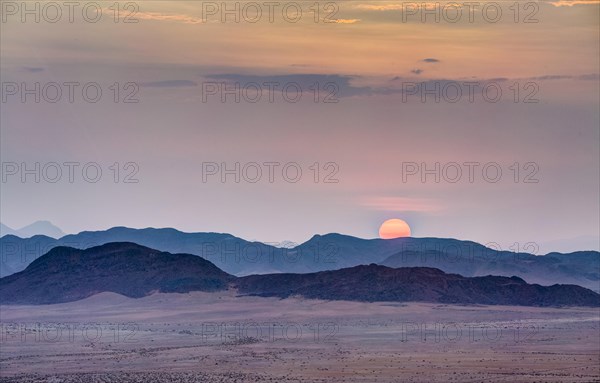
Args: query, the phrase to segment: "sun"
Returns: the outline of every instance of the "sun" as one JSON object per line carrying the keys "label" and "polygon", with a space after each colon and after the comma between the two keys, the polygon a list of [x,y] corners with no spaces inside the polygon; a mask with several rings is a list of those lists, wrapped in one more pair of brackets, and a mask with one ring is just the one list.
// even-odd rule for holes
{"label": "sun", "polygon": [[390,239],[403,237],[407,237],[411,236],[411,231],[409,225],[404,221],[400,219],[388,219],[380,226],[379,233],[380,238],[385,239]]}

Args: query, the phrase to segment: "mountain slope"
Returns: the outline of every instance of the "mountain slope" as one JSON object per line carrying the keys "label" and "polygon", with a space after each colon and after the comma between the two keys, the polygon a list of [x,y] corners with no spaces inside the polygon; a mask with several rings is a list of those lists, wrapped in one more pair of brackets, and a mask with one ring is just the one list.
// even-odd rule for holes
{"label": "mountain slope", "polygon": [[590,290],[575,285],[554,285],[548,287],[528,284],[518,277],[503,277],[491,276],[468,278],[455,274],[447,274],[436,268],[393,268],[372,264],[367,266],[363,265],[345,269],[307,274],[293,274],[259,275],[243,277],[236,280],[235,285],[240,292],[251,295],[286,298],[297,294],[312,299],[378,301],[415,301],[444,303],[539,306],[570,305],[600,306],[600,295]]}
{"label": "mountain slope", "polygon": [[82,299],[101,292],[113,292],[134,298],[142,297],[157,292],[215,291],[225,289],[232,277],[204,259],[193,255],[164,253],[132,243],[112,243],[84,250],[65,247],[58,247],[33,262],[23,271],[4,278],[0,279],[1,303],[13,303],[46,304],[72,301]]}

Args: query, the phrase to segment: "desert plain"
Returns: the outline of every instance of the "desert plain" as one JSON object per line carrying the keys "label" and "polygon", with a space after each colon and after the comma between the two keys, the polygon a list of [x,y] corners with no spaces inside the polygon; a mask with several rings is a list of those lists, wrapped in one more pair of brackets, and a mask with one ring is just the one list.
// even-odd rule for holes
{"label": "desert plain", "polygon": [[232,290],[216,293],[156,294],[140,299],[133,299],[110,293],[102,293],[80,301],[53,305],[0,307],[0,382],[55,383],[169,382],[184,383],[308,382],[313,383],[372,382],[600,382],[600,309],[580,307],[544,307],[453,305],[427,303],[363,302],[309,300],[297,296],[287,299],[240,296]]}

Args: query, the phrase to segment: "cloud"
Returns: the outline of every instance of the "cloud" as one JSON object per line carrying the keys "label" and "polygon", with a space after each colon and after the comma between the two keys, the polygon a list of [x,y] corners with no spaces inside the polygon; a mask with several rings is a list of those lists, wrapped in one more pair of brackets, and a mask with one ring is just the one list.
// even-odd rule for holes
{"label": "cloud", "polygon": [[525,78],[525,80],[537,80],[541,81],[558,80],[591,80],[596,81],[600,78],[600,74],[585,74],[581,75],[547,75],[531,77]]}
{"label": "cloud", "polygon": [[[476,94],[480,93],[485,86],[493,82],[502,82],[507,80],[505,79],[443,79],[428,79],[418,80],[414,78],[409,78],[397,76],[391,79],[391,86],[372,88],[371,95],[384,95],[405,94],[409,96],[418,96],[423,89],[449,89],[453,90],[460,89],[465,95],[469,90],[468,85],[473,86],[472,92]],[[410,72],[418,74],[424,71],[417,69]]]}
{"label": "cloud", "polygon": [[[411,9],[415,10],[420,8],[423,9],[423,7],[430,8],[439,7],[441,3],[432,1],[410,2],[400,2],[393,4],[358,4],[354,6],[355,9],[371,11],[379,11],[383,12],[392,11],[405,11]],[[585,0],[574,0],[577,1],[587,1]],[[449,4],[453,4],[451,1]]]}
{"label": "cloud", "polygon": [[335,19],[337,20],[328,21],[329,23],[346,24],[352,24],[357,23],[361,21],[360,19]]}
{"label": "cloud", "polygon": [[583,80],[591,80],[596,81],[600,80],[600,74],[595,73],[593,74],[586,74],[578,76],[578,79]]}
{"label": "cloud", "polygon": [[334,74],[296,74],[274,75],[260,75],[230,74],[218,74],[203,76],[206,78],[214,80],[220,80],[229,83],[236,83],[243,87],[252,83],[257,84],[262,87],[272,86],[275,91],[281,91],[284,86],[293,86],[293,83],[299,85],[301,90],[312,92],[316,87],[326,93],[336,97],[349,97],[358,95],[371,94],[373,89],[369,87],[363,87],[355,86],[351,83],[353,79],[359,79],[359,76],[350,76]]}
{"label": "cloud", "polygon": [[[369,78],[353,75],[325,74],[297,74],[263,75],[232,73],[204,75],[205,79],[224,82],[230,85],[237,84],[242,88],[250,86],[254,87],[258,86],[265,90],[271,88],[280,93],[286,85],[291,93],[296,90],[293,86],[297,85],[304,92],[313,92],[317,86],[320,91],[337,99],[346,97],[359,96],[385,96],[399,94],[415,95],[415,90],[424,89],[451,89],[460,88],[464,94],[468,94],[470,86],[474,94],[479,94],[485,86],[495,83],[505,83],[512,80],[528,81],[591,80],[597,81],[600,76],[596,74],[576,75],[544,75],[535,77],[517,78],[502,78],[504,77],[482,79],[474,78],[458,78],[454,79],[444,78],[429,78],[417,79],[413,77],[406,77],[396,76],[390,79],[387,86],[380,85],[364,86],[357,86],[357,82],[363,84],[368,82]],[[181,81],[166,81],[153,86],[193,86],[186,84],[190,83],[196,87],[197,83]],[[421,75],[425,70],[417,68],[410,71],[415,75]]]}
{"label": "cloud", "polygon": [[560,75],[543,75],[545,76],[530,77],[527,79],[536,80],[555,80],[568,79],[572,79],[573,77],[574,76]]}
{"label": "cloud", "polygon": [[444,209],[442,207],[436,200],[421,198],[397,197],[371,197],[366,199],[361,202],[361,205],[378,211],[403,212],[436,212]]}
{"label": "cloud", "polygon": [[200,24],[204,22],[202,19],[192,16],[181,14],[166,14],[155,12],[137,12],[132,18],[146,20],[162,21],[166,21],[177,22],[187,24]]}
{"label": "cloud", "polygon": [[426,58],[420,61],[423,61],[421,62],[432,63],[439,63],[440,61],[440,60],[433,58]]}
{"label": "cloud", "polygon": [[[415,78],[396,76],[390,79],[391,86],[385,87],[378,87],[370,88],[370,95],[386,95],[407,93],[408,94],[414,92],[414,85],[421,89],[434,89],[438,88],[443,89],[446,87],[458,87],[466,91],[468,83],[475,84],[474,93],[480,93],[484,86],[494,83],[505,83],[511,81],[558,81],[562,80],[581,81],[600,81],[600,74],[584,74],[582,75],[546,75],[518,78],[510,78],[502,77],[482,79],[474,78],[463,78],[451,79],[445,78],[416,80]],[[418,75],[424,72],[424,70],[418,69],[414,69],[410,72]]]}
{"label": "cloud", "polygon": [[45,70],[45,68],[39,67],[22,67],[22,69],[30,73],[36,73],[41,72]]}
{"label": "cloud", "polygon": [[403,6],[402,4],[384,4],[380,5],[368,4],[359,4],[354,7],[357,9],[367,10],[382,11],[401,10]]}
{"label": "cloud", "polygon": [[577,5],[600,5],[600,0],[560,0],[556,1],[550,1],[550,4],[556,7],[565,7],[563,6],[571,7]]}
{"label": "cloud", "polygon": [[141,87],[155,87],[159,88],[174,87],[194,87],[199,85],[196,82],[188,80],[164,80],[166,81],[161,81],[141,83],[140,84]]}

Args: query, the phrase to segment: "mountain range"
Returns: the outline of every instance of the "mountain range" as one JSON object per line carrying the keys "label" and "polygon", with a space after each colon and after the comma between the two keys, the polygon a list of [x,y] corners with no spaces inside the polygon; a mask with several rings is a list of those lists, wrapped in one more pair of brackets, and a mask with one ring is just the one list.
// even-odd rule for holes
{"label": "mountain range", "polygon": [[239,276],[273,273],[308,273],[346,268],[373,263],[395,268],[402,267],[431,267],[469,277],[492,275],[511,277],[517,276],[528,282],[544,285],[563,284],[575,284],[600,292],[600,253],[596,251],[583,251],[565,254],[551,253],[541,256],[525,253],[495,250],[474,242],[454,239],[432,238],[363,239],[339,234],[316,235],[306,242],[292,248],[280,248],[259,242],[250,242],[230,234],[214,233],[186,233],[170,228],[157,229],[153,228],[137,229],[116,227],[103,231],[86,231],[56,239],[41,235],[25,238],[9,235],[0,238],[0,277],[7,276],[25,269],[32,261],[56,247],[65,246],[84,249],[112,242],[131,242],[164,252],[193,254],[210,261],[225,272]]}
{"label": "mountain range", "polygon": [[16,230],[9,227],[1,223],[0,224],[0,236],[11,235],[17,236],[23,238],[28,238],[37,235],[42,235],[57,239],[64,236],[65,234],[62,230],[50,222],[48,221],[36,221],[36,222]]}
{"label": "mountain range", "polygon": [[600,294],[578,286],[562,285],[543,286],[527,283],[519,277],[486,276],[469,278],[454,274],[448,274],[436,268],[412,267],[394,268],[373,264],[356,266],[339,270],[300,274],[267,274],[236,277],[221,270],[211,262],[192,254],[170,254],[132,243],[108,243],[84,250],[67,247],[57,247],[35,260],[23,271],[0,279],[0,304],[51,304],[80,300],[102,292],[112,292],[136,299],[156,293],[185,293],[195,291],[210,292],[233,289],[240,295],[287,298],[295,295],[310,299],[363,301],[430,302],[453,304],[490,304],[540,306],[600,306]]}

